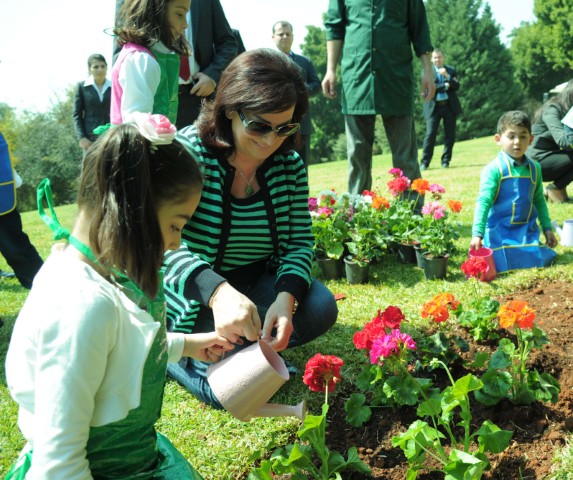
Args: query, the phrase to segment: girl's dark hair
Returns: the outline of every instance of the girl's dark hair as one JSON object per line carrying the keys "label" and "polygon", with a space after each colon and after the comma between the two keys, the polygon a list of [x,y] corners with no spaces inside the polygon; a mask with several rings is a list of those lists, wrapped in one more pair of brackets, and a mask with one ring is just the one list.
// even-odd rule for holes
{"label": "girl's dark hair", "polygon": [[99,61],[103,62],[107,67],[107,62],[104,56],[100,54],[93,54],[88,57],[87,63],[88,65],[88,70],[89,70],[94,62]]}
{"label": "girl's dark hair", "polygon": [[536,113],[535,117],[535,121],[540,120],[542,113],[544,107],[548,105],[557,105],[563,114],[564,116],[573,106],[573,78],[567,82],[567,83],[563,90],[556,96],[548,100]]}
{"label": "girl's dark hair", "polygon": [[80,182],[78,201],[79,208],[87,210],[92,216],[89,234],[91,248],[98,262],[106,269],[115,268],[125,273],[151,300],[156,296],[159,285],[159,273],[164,253],[164,245],[157,214],[158,209],[164,202],[185,203],[193,193],[200,193],[203,183],[201,173],[197,163],[181,144],[174,140],[172,144],[154,146],[142,136],[134,125],[124,124],[110,129],[92,145],[85,157]]}
{"label": "girl's dark hair", "polygon": [[[235,58],[224,71],[218,84],[215,98],[212,102],[204,103],[199,117],[196,123],[199,135],[206,146],[225,155],[229,155],[234,149],[234,145],[231,120],[227,117],[226,113],[241,110],[248,110],[257,114],[280,113],[295,105],[292,122],[299,122],[308,109],[309,100],[306,86],[299,67],[285,54],[274,49],[261,48],[245,52]],[[277,152],[283,153],[294,148],[299,137],[298,133],[287,138]]]}
{"label": "girl's dark hair", "polygon": [[144,46],[148,48],[160,41],[169,49],[181,55],[190,55],[189,45],[183,36],[174,41],[167,19],[167,6],[171,0],[125,0],[116,15],[114,34],[118,36],[118,43],[121,47],[128,42]]}

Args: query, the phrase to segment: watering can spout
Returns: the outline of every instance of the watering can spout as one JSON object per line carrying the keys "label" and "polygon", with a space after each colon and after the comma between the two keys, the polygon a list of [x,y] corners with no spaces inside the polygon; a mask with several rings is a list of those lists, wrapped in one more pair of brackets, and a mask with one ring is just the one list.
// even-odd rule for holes
{"label": "watering can spout", "polygon": [[304,420],[306,413],[306,403],[303,399],[299,404],[295,405],[288,405],[276,404],[268,403],[262,406],[253,416],[256,417],[268,417],[291,416],[296,416],[300,421]]}
{"label": "watering can spout", "polygon": [[562,231],[561,226],[560,228],[557,222],[558,221],[553,220],[552,223],[552,225],[554,229],[560,236],[562,235]]}

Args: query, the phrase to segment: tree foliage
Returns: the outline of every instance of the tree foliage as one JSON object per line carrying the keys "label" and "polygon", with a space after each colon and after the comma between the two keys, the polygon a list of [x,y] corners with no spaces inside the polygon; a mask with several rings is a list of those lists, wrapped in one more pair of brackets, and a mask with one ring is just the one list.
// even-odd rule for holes
{"label": "tree foliage", "polygon": [[43,178],[50,178],[56,205],[71,204],[76,200],[77,182],[81,167],[82,152],[77,143],[72,125],[73,90],[68,90],[65,100],[54,104],[48,112],[42,113],[24,112],[20,115],[15,115],[13,110],[8,106],[0,105],[0,126],[10,132],[10,149],[17,169],[24,182],[18,190],[18,204],[21,211],[36,209],[36,187]]}
{"label": "tree foliage", "polygon": [[511,52],[516,68],[516,74],[528,97],[541,101],[544,93],[549,91],[555,86],[565,82],[572,78],[573,60],[571,53],[573,49],[573,3],[568,0],[534,0],[534,12],[538,21],[523,24],[513,32],[513,40],[511,44]]}
{"label": "tree foliage", "polygon": [[[323,161],[335,159],[335,147],[338,137],[344,133],[344,120],[341,110],[341,104],[338,98],[333,100],[327,99],[322,92],[310,98],[310,106],[313,131],[311,138],[311,148],[315,159],[319,159]],[[314,26],[307,26],[307,33],[302,46],[302,51],[312,62],[320,79],[325,76],[327,59],[326,48],[326,35],[324,29]]]}
{"label": "tree foliage", "polygon": [[443,51],[446,64],[455,66],[461,86],[458,94],[464,113],[458,118],[457,139],[462,140],[493,134],[499,116],[505,111],[523,108],[524,101],[515,78],[515,72],[510,53],[500,39],[500,29],[494,20],[489,5],[483,4],[482,0],[427,0],[426,6],[433,46]]}

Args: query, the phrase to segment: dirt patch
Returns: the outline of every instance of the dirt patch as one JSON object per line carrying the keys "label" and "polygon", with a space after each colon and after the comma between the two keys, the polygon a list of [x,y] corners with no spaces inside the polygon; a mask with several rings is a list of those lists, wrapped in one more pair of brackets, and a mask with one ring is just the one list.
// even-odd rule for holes
{"label": "dirt patch", "polygon": [[[511,300],[525,300],[536,311],[537,325],[547,334],[550,344],[532,352],[528,366],[541,372],[548,372],[560,382],[561,390],[557,404],[546,404],[536,403],[529,406],[515,406],[507,401],[492,407],[484,407],[472,398],[472,425],[480,426],[487,418],[503,429],[513,431],[513,437],[507,450],[497,455],[489,455],[492,467],[482,478],[495,480],[532,479],[544,479],[549,474],[554,463],[554,453],[565,445],[566,435],[573,430],[573,284],[561,282],[541,283],[534,287],[497,299],[502,303]],[[391,442],[392,437],[406,430],[416,417],[414,408],[386,409],[373,409],[371,421],[359,428],[350,427],[345,418],[344,403],[352,391],[342,391],[333,401],[328,412],[327,444],[333,450],[344,453],[351,446],[356,446],[363,461],[372,468],[372,476],[365,476],[355,473],[348,473],[342,478],[354,480],[373,479],[404,480],[408,466],[401,449],[392,447]],[[456,328],[454,333],[464,337],[470,344],[470,351],[465,355],[471,359],[476,349],[493,352],[497,347],[497,342],[484,342],[477,345],[462,328]],[[428,473],[417,476],[421,480],[444,479],[444,474]],[[459,378],[468,372],[461,367],[454,372],[454,378]]]}

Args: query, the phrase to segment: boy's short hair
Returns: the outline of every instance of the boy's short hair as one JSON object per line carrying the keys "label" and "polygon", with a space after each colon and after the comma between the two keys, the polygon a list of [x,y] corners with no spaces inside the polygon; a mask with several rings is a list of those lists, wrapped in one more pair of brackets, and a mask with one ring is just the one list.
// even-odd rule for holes
{"label": "boy's short hair", "polygon": [[499,118],[497,126],[497,134],[501,135],[505,130],[511,126],[518,126],[526,128],[531,135],[531,121],[528,115],[522,111],[515,110],[506,112]]}

